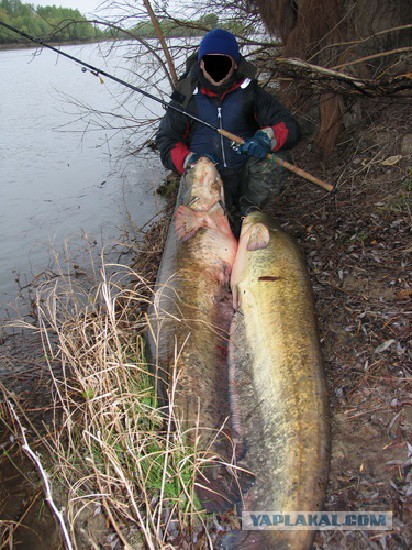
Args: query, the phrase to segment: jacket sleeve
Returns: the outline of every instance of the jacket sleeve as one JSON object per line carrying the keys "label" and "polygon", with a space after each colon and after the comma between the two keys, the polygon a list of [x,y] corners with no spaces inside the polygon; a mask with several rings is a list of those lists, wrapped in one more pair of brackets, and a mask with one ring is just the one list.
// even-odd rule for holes
{"label": "jacket sleeve", "polygon": [[295,146],[301,138],[301,134],[299,125],[289,110],[278,101],[275,96],[257,86],[256,92],[255,111],[255,117],[257,122],[262,129],[267,128],[272,128],[276,138],[277,144],[274,149],[276,151],[280,149],[289,149]]}
{"label": "jacket sleeve", "polygon": [[[190,125],[188,117],[183,114],[168,108],[164,116],[159,125],[155,140],[163,165],[178,174],[182,174],[184,161],[189,151],[187,143],[190,129]],[[171,104],[179,105],[172,100]]]}

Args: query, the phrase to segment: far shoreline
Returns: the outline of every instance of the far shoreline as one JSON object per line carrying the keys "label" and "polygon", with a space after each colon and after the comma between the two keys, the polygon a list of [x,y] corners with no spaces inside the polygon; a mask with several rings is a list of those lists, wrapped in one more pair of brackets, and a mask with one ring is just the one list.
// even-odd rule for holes
{"label": "far shoreline", "polygon": [[105,42],[111,42],[116,40],[103,39],[95,40],[85,42],[81,41],[54,42],[44,41],[45,45],[43,45],[33,42],[29,41],[25,43],[14,43],[0,44],[0,51],[5,51],[19,49],[38,48],[42,48],[47,47],[46,44],[55,47],[63,46],[80,45],[88,45]]}
{"label": "far shoreline", "polygon": [[[18,49],[47,47],[49,45],[55,47],[77,45],[88,45],[106,42],[135,42],[139,43],[139,39],[128,36],[129,37],[115,38],[114,37],[108,38],[103,38],[87,41],[74,41],[56,42],[48,41],[47,39],[37,38],[44,42],[44,46],[35,42],[28,41],[24,43],[19,42],[13,43],[0,43],[0,51],[4,51]],[[201,38],[202,35],[187,36],[175,36],[170,35],[166,36],[167,40],[171,39],[186,38]],[[157,40],[157,36],[142,36],[138,38],[143,38],[146,40]]]}

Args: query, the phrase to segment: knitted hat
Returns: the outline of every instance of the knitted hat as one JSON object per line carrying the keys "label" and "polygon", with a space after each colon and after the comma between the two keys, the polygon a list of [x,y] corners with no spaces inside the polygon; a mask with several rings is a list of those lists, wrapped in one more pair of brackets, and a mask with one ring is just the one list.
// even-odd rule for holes
{"label": "knitted hat", "polygon": [[240,55],[236,39],[234,35],[227,31],[219,29],[215,29],[206,34],[203,38],[199,46],[198,59],[200,61],[204,55],[213,54],[217,54],[226,55],[232,57],[236,63],[240,60]]}

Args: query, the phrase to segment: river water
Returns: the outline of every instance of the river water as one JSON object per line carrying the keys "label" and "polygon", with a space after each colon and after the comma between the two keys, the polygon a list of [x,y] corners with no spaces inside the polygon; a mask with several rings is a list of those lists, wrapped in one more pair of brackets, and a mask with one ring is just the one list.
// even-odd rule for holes
{"label": "river water", "polygon": [[[22,286],[51,263],[51,244],[58,252],[65,243],[95,242],[96,253],[104,246],[107,251],[131,225],[140,228],[165,206],[154,192],[165,173],[157,156],[149,152],[124,159],[125,141],[130,144],[134,131],[118,129],[128,124],[125,119],[153,120],[163,111],[155,104],[145,105],[137,95],[124,94],[126,89],[107,79],[102,83],[88,72],[83,73],[80,66],[48,50],[39,51],[27,48],[0,51],[0,230],[0,306],[7,309],[17,293],[16,278]],[[64,51],[127,81],[131,74],[124,59],[128,46],[118,47],[107,56],[102,55],[101,46],[94,44],[83,46],[63,46]],[[117,118],[106,117],[111,123],[101,122],[99,111],[115,113]],[[153,133],[154,124],[141,137],[137,136],[136,143]]]}

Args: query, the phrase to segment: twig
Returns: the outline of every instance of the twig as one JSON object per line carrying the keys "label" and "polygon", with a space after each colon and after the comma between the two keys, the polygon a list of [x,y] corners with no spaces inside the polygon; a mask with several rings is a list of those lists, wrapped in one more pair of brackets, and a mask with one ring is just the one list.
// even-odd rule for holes
{"label": "twig", "polygon": [[62,530],[66,547],[69,550],[73,549],[70,538],[62,512],[57,507],[53,499],[53,498],[47,472],[45,470],[39,457],[32,449],[28,443],[25,433],[25,429],[22,424],[19,417],[15,411],[14,406],[8,398],[6,398],[6,402],[16,423],[17,423],[20,430],[21,436],[23,442],[22,449],[34,464],[39,472],[43,482],[45,490],[45,498],[56,518]]}
{"label": "twig", "polygon": [[335,48],[340,48],[348,45],[347,51],[353,47],[358,46],[366,42],[379,36],[393,32],[398,32],[403,30],[412,29],[412,24],[407,24],[394,27],[373,33],[365,37],[354,40],[333,43],[324,45],[321,49],[317,51],[315,55],[318,56],[324,51],[328,49]]}
{"label": "twig", "polygon": [[354,60],[355,61],[350,61],[337,65],[332,68],[335,70],[340,69],[344,67],[351,66],[362,63],[369,60],[381,57],[403,53],[412,52],[412,47],[403,47],[388,51],[381,52]]}
{"label": "twig", "polygon": [[[328,68],[306,62],[300,59],[279,57],[271,59],[271,69],[277,71],[277,73],[292,77],[292,79],[299,78],[313,82],[317,82],[320,86],[323,81],[323,87],[330,87],[335,93],[339,91],[341,93],[349,91],[347,87],[353,92],[371,97],[374,95],[389,95],[401,90],[412,88],[409,74],[405,74],[397,75],[388,80],[378,79],[364,79],[359,77],[351,76],[335,69],[356,64],[375,57],[385,56],[396,53],[402,53],[411,52],[411,48],[408,47],[388,52],[384,52],[346,63],[332,68]],[[341,89],[337,88],[338,83],[345,86]]]}
{"label": "twig", "polygon": [[143,0],[143,3],[147,12],[151,19],[153,25],[156,32],[157,37],[161,45],[166,57],[167,63],[171,76],[174,85],[176,85],[178,78],[175,66],[168,47],[163,33],[155,14],[153,9],[149,0]]}

